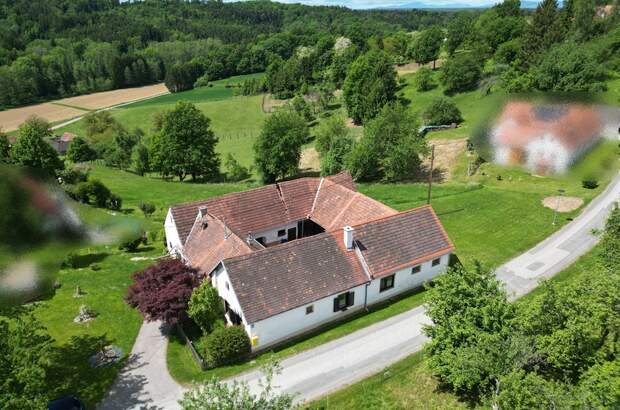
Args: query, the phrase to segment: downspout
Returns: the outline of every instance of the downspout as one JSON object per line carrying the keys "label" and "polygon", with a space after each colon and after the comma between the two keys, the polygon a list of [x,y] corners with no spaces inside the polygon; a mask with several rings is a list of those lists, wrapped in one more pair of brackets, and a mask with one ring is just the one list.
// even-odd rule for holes
{"label": "downspout", "polygon": [[356,240],[354,240],[354,246],[356,255],[368,279],[365,285],[365,292],[364,305],[363,307],[367,312],[368,310],[367,304],[368,288],[370,285],[373,278],[371,274],[367,264],[359,247]]}

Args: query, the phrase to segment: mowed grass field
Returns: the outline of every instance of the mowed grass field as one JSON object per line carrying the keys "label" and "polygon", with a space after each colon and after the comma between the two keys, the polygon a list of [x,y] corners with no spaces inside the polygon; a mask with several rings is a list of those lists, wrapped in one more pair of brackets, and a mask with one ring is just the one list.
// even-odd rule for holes
{"label": "mowed grass field", "polygon": [[[261,74],[239,76],[213,82],[213,87],[204,87],[180,93],[168,94],[117,108],[110,111],[113,117],[128,130],[139,128],[149,135],[152,131],[154,117],[157,113],[172,109],[177,101],[188,101],[194,103],[210,120],[214,131],[219,138],[217,150],[223,157],[231,152],[242,165],[249,166],[253,164],[253,144],[260,131],[267,114],[262,111],[262,95],[254,96],[234,96],[234,88],[225,85],[239,83],[247,79],[258,78]],[[85,122],[81,120],[56,130],[56,134],[66,131],[85,136]]]}
{"label": "mowed grass field", "polygon": [[[76,256],[74,267],[64,267],[55,275],[60,287],[34,304],[34,314],[47,329],[58,348],[57,356],[54,358],[50,381],[50,398],[71,394],[80,398],[90,409],[94,409],[96,404],[108,390],[131,350],[142,321],[141,315],[124,301],[133,272],[152,264],[154,259],[162,255],[163,247],[161,243],[150,244],[132,253],[119,250],[117,243],[112,243],[97,245],[85,245],[82,249],[74,250]],[[154,226],[150,222],[85,206],[78,206],[80,216],[92,227],[98,226],[103,229],[142,226],[150,231]],[[107,344],[120,347],[126,356],[121,362],[108,367],[93,369],[89,364],[89,358]],[[79,325],[73,321],[83,304],[96,313],[96,319]],[[80,298],[73,297],[78,285],[84,294]],[[64,254],[63,252],[55,254],[56,260]]]}

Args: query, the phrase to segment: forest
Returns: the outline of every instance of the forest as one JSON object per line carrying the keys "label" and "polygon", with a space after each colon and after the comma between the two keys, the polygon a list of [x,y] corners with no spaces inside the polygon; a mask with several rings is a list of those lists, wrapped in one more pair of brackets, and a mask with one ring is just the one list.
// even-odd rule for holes
{"label": "forest", "polygon": [[[162,82],[175,65],[194,62],[193,79],[206,73],[211,81],[239,74],[262,72],[276,59],[289,59],[299,46],[314,46],[323,37],[346,36],[362,49],[366,49],[369,39],[380,44],[381,39],[399,31],[406,32],[448,22],[455,14],[429,11],[355,11],[341,7],[313,7],[258,1],[227,3],[216,1],[149,0],[138,2],[121,2],[117,0],[0,0],[0,110],[46,100],[75,95]],[[176,74],[188,71],[177,66]]]}

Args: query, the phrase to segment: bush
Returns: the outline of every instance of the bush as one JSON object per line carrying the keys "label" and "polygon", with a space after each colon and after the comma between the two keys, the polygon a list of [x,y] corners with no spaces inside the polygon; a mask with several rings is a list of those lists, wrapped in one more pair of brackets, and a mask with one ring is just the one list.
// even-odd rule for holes
{"label": "bush", "polygon": [[115,194],[110,194],[107,204],[108,209],[112,210],[119,211],[122,209],[122,198],[119,196]]}
{"label": "bush", "polygon": [[93,203],[95,206],[103,208],[107,206],[111,196],[111,192],[103,183],[98,180],[91,180],[86,182],[82,182],[76,185],[74,192],[77,200],[87,204]]}
{"label": "bush", "polygon": [[141,202],[138,207],[143,213],[145,217],[148,217],[154,213],[156,209],[155,205],[149,203],[145,203]]}
{"label": "bush", "polygon": [[247,179],[251,176],[250,172],[248,168],[243,166],[235,159],[231,153],[228,153],[225,161],[224,165],[226,172],[226,179],[230,181],[235,182],[241,181]]}
{"label": "bush", "polygon": [[456,105],[450,98],[444,97],[439,97],[433,101],[423,114],[426,123],[430,125],[449,125],[453,123],[458,123],[462,122],[461,112]]}
{"label": "bush", "polygon": [[212,331],[217,321],[223,319],[223,315],[222,302],[216,289],[207,280],[199,287],[194,289],[188,305],[188,315],[201,329],[204,333],[208,333]]}
{"label": "bush", "polygon": [[139,246],[139,245],[148,243],[146,237],[144,233],[140,233],[140,236],[128,240],[124,242],[119,245],[119,250],[124,250],[128,252],[135,252]]}
{"label": "bush", "polygon": [[418,71],[415,77],[415,82],[417,91],[423,92],[428,91],[435,87],[435,83],[433,82],[432,73],[431,69],[425,67],[421,67]]}
{"label": "bush", "polygon": [[74,168],[66,169],[58,172],[58,177],[61,181],[62,184],[67,184],[71,185],[87,181],[88,177],[88,173],[79,170]]}
{"label": "bush", "polygon": [[247,334],[243,328],[238,326],[217,328],[207,337],[205,342],[206,346],[205,359],[207,365],[211,368],[235,363],[239,362],[248,357],[251,350],[251,343]]}
{"label": "bush", "polygon": [[196,80],[194,84],[194,88],[205,87],[209,86],[209,78],[208,74],[204,74]]}
{"label": "bush", "polygon": [[595,179],[586,179],[582,181],[582,184],[583,188],[590,189],[594,189],[598,187],[599,185],[597,180]]}

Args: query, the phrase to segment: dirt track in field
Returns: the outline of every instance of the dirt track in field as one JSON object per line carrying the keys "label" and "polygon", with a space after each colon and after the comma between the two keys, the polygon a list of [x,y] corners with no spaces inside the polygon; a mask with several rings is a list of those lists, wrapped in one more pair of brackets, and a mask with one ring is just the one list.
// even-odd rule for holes
{"label": "dirt track in field", "polygon": [[115,90],[79,96],[67,98],[57,101],[58,103],[89,110],[95,110],[155,96],[167,93],[168,91],[164,83],[141,87]]}
{"label": "dirt track in field", "polygon": [[[421,66],[425,66],[431,69],[433,68],[433,62],[423,65],[416,63],[411,63],[399,66],[394,67],[398,75],[400,76],[417,72]],[[444,60],[439,58],[435,63],[435,67],[438,68],[443,64]]]}
{"label": "dirt track in field", "polygon": [[53,122],[71,118],[86,114],[89,111],[48,103],[44,103],[36,105],[2,111],[0,111],[0,127],[4,131],[12,131],[17,129],[25,120],[34,115],[41,117],[50,122]]}
{"label": "dirt track in field", "polygon": [[0,128],[7,132],[15,130],[28,118],[35,115],[45,119],[50,122],[56,122],[70,119],[84,115],[91,111],[109,107],[125,103],[152,97],[163,94],[168,92],[164,84],[157,84],[148,86],[142,87],[109,91],[74,97],[67,98],[51,102],[18,108],[0,111]]}

